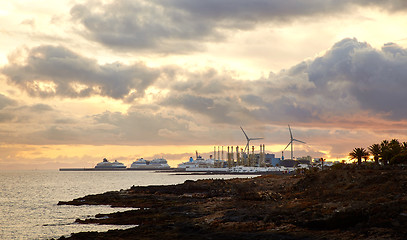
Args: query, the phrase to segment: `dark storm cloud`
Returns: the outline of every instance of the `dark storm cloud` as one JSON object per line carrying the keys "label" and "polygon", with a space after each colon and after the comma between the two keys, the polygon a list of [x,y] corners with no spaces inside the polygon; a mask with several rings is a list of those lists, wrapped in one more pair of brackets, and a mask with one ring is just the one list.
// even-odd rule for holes
{"label": "dark storm cloud", "polygon": [[236,84],[243,85],[233,80],[233,78],[227,73],[223,73],[219,72],[214,69],[210,68],[199,72],[186,72],[181,69],[174,69],[176,75],[184,74],[188,81],[176,81],[172,82],[170,88],[178,92],[187,92],[198,93],[206,95],[221,94],[228,89],[235,89]]}
{"label": "dark storm cloud", "polygon": [[233,73],[229,72],[223,72],[208,68],[202,71],[193,72],[189,72],[182,69],[175,70],[176,73],[166,87],[170,90],[169,94],[164,98],[159,100],[160,105],[172,108],[183,109],[198,116],[207,116],[213,123],[228,123],[239,124],[239,119],[252,118],[248,113],[246,107],[239,102],[241,94],[247,91],[250,92],[254,90],[250,87],[251,83],[247,81],[239,80],[232,77]]}
{"label": "dark storm cloud", "polygon": [[[279,122],[288,119],[303,122],[319,121],[317,122],[332,121],[332,117],[354,115],[362,111],[368,112],[370,117],[380,115],[393,120],[407,119],[407,109],[403,106],[407,99],[405,92],[407,88],[407,50],[393,43],[386,44],[380,49],[374,49],[368,43],[360,42],[355,39],[345,39],[337,43],[322,56],[310,61],[302,62],[278,73],[271,73],[268,78],[249,81],[236,80],[231,72],[221,72],[210,68],[199,71],[191,71],[175,66],[163,66],[159,68],[149,68],[142,64],[124,65],[118,63],[99,65],[95,60],[86,58],[62,47],[43,46],[29,50],[26,58],[21,62],[10,58],[10,63],[1,69],[10,81],[33,96],[48,97],[58,96],[74,98],[98,95],[129,101],[137,97],[142,97],[145,90],[150,86],[167,91],[164,95],[158,94],[154,100],[163,106],[172,107],[208,116],[215,123],[237,123],[238,119],[251,122],[261,121],[267,123]],[[8,100],[3,96],[0,101],[4,105]]]}
{"label": "dark storm cloud", "polygon": [[349,0],[339,1],[313,0],[304,1],[300,0],[217,0],[158,0],[144,1],[117,0],[107,4],[96,1],[91,1],[75,5],[71,10],[72,18],[80,23],[84,28],[78,31],[83,35],[112,48],[126,50],[145,50],[154,52],[179,53],[194,51],[202,48],[206,42],[217,41],[227,38],[227,31],[254,29],[258,25],[269,23],[278,24],[284,24],[299,19],[325,15],[340,14],[351,10],[356,6],[364,7],[368,6],[381,8],[388,11],[403,11],[407,9],[407,3],[402,0],[395,0],[379,1],[363,0],[353,1]]}
{"label": "dark storm cloud", "polygon": [[181,9],[186,12],[194,16],[196,20],[202,21],[208,19],[214,19],[224,21],[217,24],[223,27],[229,26],[243,29],[247,27],[251,27],[263,21],[285,20],[289,20],[296,17],[305,16],[311,16],[315,14],[325,14],[328,12],[337,12],[347,5],[346,1],[333,3],[329,1],[317,0],[306,1],[296,0],[273,1],[265,0],[246,1],[244,0],[223,0],[219,1],[213,0],[202,1],[194,0],[158,0],[158,2],[166,7],[177,9]]}
{"label": "dark storm cloud", "polygon": [[[384,45],[382,49],[374,49],[368,43],[360,42],[355,39],[344,39],[336,44],[322,56],[310,61],[300,63],[289,69],[271,75],[266,79],[261,79],[254,81],[238,81],[226,73],[222,74],[218,73],[210,75],[218,77],[208,79],[196,77],[192,74],[184,74],[188,80],[177,81],[176,77],[169,86],[170,92],[166,98],[162,100],[162,105],[186,109],[197,114],[207,116],[215,123],[225,123],[236,124],[240,121],[250,123],[261,122],[265,124],[292,122],[331,124],[335,121],[341,122],[348,127],[351,120],[359,126],[366,125],[371,118],[392,120],[396,121],[407,120],[407,110],[404,106],[407,101],[407,51],[396,44],[389,43]],[[215,88],[207,86],[220,86]],[[211,91],[207,89],[217,89]]]}
{"label": "dark storm cloud", "polygon": [[[328,53],[321,57],[314,60],[309,66],[309,80],[314,83],[322,96],[326,99],[333,97],[338,103],[331,106],[334,108],[340,104],[347,104],[349,99],[355,99],[357,104],[359,104],[359,110],[366,110],[374,113],[383,114],[394,120],[407,119],[407,110],[404,106],[407,99],[405,92],[407,88],[407,51],[394,44],[386,44],[380,51],[373,48],[366,43],[361,43],[354,39],[344,39],[336,44]],[[356,106],[349,105],[348,108],[353,111]]]}
{"label": "dark storm cloud", "polygon": [[380,7],[388,11],[392,12],[405,11],[407,8],[407,2],[404,0],[357,0],[359,1],[354,1],[358,4],[364,6],[362,5],[375,6]]}
{"label": "dark storm cloud", "polygon": [[172,94],[171,96],[163,100],[162,105],[174,108],[181,108],[186,110],[195,114],[202,115],[206,116],[210,118],[212,122],[217,123],[230,123],[234,124],[238,123],[237,119],[233,116],[242,115],[241,112],[243,110],[240,106],[234,105],[235,101],[231,97],[227,97],[217,96],[214,98],[202,96],[186,94]]}
{"label": "dark storm cloud", "polygon": [[[26,56],[16,54],[9,56],[9,64],[0,69],[3,74],[7,76],[8,80],[22,89],[28,92],[31,96],[46,97],[60,96],[73,98],[84,97],[95,95],[107,96],[115,99],[123,99],[127,97],[139,97],[144,95],[144,90],[156,80],[160,74],[141,63],[137,63],[132,65],[125,65],[118,63],[99,65],[96,60],[83,57],[63,47],[47,46],[49,45],[34,48],[29,50]],[[18,61],[24,56],[24,61]]]}
{"label": "dark storm cloud", "polygon": [[[71,10],[72,17],[83,25],[90,37],[103,44],[118,49],[156,49],[160,52],[181,52],[185,50],[198,49],[200,45],[190,40],[202,40],[217,39],[220,35],[213,29],[211,25],[203,22],[194,22],[193,17],[188,13],[177,10],[172,8],[168,9],[161,5],[157,4],[152,1],[118,1],[108,4],[103,4],[96,2],[89,2],[85,4],[74,6]],[[184,41],[179,42],[180,38]]]}
{"label": "dark storm cloud", "polygon": [[[40,104],[20,107],[15,100],[0,94],[0,121],[18,124],[23,123],[35,131],[25,136],[22,142],[40,144],[56,142],[65,143],[103,144],[108,143],[127,144],[149,142],[170,144],[174,141],[185,144],[185,139],[199,139],[200,143],[232,138],[233,135],[228,127],[221,130],[215,126],[229,126],[234,129],[240,125],[249,126],[280,125],[294,122],[306,126],[318,125],[348,128],[361,127],[369,128],[372,124],[382,131],[393,128],[394,121],[400,121],[398,126],[403,127],[403,121],[407,121],[407,109],[404,104],[407,100],[407,50],[393,43],[386,44],[380,49],[376,49],[364,42],[360,42],[355,39],[345,39],[335,44],[323,55],[312,60],[302,62],[286,70],[271,74],[266,78],[247,81],[235,79],[233,73],[218,71],[210,68],[198,71],[190,71],[179,66],[164,66],[152,69],[141,65],[126,66],[113,64],[107,65],[98,65],[95,60],[84,58],[64,48],[48,46],[32,49],[22,61],[12,61],[1,70],[10,81],[34,96],[44,96],[81,97],[98,95],[120,99],[126,101],[131,95],[130,89],[143,90],[148,86],[152,86],[159,92],[148,96],[148,103],[133,102],[133,106],[126,114],[109,112],[73,119],[48,105]],[[73,83],[80,83],[83,91],[89,91],[85,95],[73,87]],[[49,84],[49,88],[35,84],[38,80]],[[262,135],[260,131],[252,134]]]}
{"label": "dark storm cloud", "polygon": [[[407,120],[407,108],[405,108],[407,83],[407,51],[396,44],[390,43],[384,45],[382,49],[375,49],[365,42],[360,42],[355,39],[344,39],[336,44],[322,56],[310,61],[300,63],[289,69],[271,75],[266,79],[261,79],[251,82],[244,87],[235,89],[227,94],[235,94],[235,100],[226,105],[224,109],[232,109],[237,102],[239,106],[240,119],[246,119],[253,123],[255,119],[266,124],[290,122],[306,123],[335,124],[350,127],[349,123],[353,122],[355,126],[367,126],[371,118],[396,121]],[[227,80],[226,85],[236,85],[238,81]],[[217,98],[211,98],[215,103]],[[228,121],[226,116],[223,120]]]}

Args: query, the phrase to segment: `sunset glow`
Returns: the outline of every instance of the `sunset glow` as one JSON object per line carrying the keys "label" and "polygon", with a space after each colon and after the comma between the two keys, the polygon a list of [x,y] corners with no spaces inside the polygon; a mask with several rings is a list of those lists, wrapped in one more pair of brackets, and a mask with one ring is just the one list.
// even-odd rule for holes
{"label": "sunset glow", "polygon": [[329,1],[323,4],[319,1],[249,1],[245,0],[225,1],[172,0],[132,1],[124,0],[102,1],[12,1],[4,4],[0,12],[0,169],[55,169],[63,167],[92,167],[103,158],[116,159],[128,165],[138,158],[165,157],[173,167],[198,152],[209,158],[214,146],[244,146],[246,143],[240,125],[252,136],[265,138],[252,144],[266,144],[266,152],[275,153],[278,158],[289,141],[288,123],[292,128],[294,136],[308,144],[295,144],[295,157],[310,156],[334,161],[347,160],[348,153],[355,147],[366,147],[386,139],[396,139],[407,142],[407,34],[407,5],[399,1],[375,1],[366,6],[364,1]]}

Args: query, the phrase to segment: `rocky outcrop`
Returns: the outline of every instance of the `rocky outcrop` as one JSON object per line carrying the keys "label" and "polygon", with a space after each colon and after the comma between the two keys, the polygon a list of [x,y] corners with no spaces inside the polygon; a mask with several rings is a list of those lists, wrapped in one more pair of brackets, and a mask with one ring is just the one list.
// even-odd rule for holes
{"label": "rocky outcrop", "polygon": [[134,187],[127,190],[88,196],[59,204],[79,205],[88,204],[107,204],[119,207],[133,207],[138,209],[119,213],[101,214],[92,219],[76,219],[77,223],[118,224],[138,225],[126,230],[116,230],[103,233],[75,233],[68,239],[235,239],[405,239],[407,235],[407,170],[387,169],[350,169],[332,169],[320,172],[310,172],[300,176],[286,176],[266,175],[251,179],[211,180],[187,181],[180,185],[164,186]]}

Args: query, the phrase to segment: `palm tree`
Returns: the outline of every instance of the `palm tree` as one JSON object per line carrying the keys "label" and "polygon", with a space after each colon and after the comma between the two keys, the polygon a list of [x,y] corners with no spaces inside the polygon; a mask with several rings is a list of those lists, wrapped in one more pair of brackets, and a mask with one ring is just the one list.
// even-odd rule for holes
{"label": "palm tree", "polygon": [[352,152],[349,153],[349,157],[352,159],[357,159],[358,161],[358,165],[362,164],[361,163],[362,158],[365,158],[370,155],[369,154],[367,150],[363,148],[354,148]]}
{"label": "palm tree", "polygon": [[398,141],[397,139],[392,139],[389,144],[391,152],[391,156],[389,160],[389,163],[392,164],[398,164],[406,162],[407,154],[405,151],[405,144]]}
{"label": "palm tree", "polygon": [[381,155],[380,153],[381,160],[384,165],[387,165],[391,157],[391,154],[389,145],[389,141],[387,140],[383,140],[380,145],[381,151]]}
{"label": "palm tree", "polygon": [[370,153],[372,154],[370,155],[373,155],[375,163],[376,164],[378,165],[379,163],[379,157],[381,153],[381,146],[378,144],[374,144],[372,145],[368,148]]}
{"label": "palm tree", "polygon": [[402,152],[403,145],[396,139],[392,139],[391,141],[383,140],[381,144],[381,159],[386,166],[391,160]]}
{"label": "palm tree", "polygon": [[394,156],[400,153],[402,149],[402,144],[396,139],[392,139],[389,144],[389,145],[391,148],[393,156]]}

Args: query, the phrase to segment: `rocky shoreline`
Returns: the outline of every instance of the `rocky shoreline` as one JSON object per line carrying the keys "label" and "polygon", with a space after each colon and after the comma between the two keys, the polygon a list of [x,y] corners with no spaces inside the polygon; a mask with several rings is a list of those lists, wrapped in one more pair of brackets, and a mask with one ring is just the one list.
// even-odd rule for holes
{"label": "rocky shoreline", "polygon": [[87,196],[66,202],[59,202],[60,205],[110,205],[116,207],[134,207],[134,210],[109,214],[100,214],[91,219],[77,219],[76,222],[82,224],[105,224],[138,225],[125,230],[112,230],[100,233],[96,232],[75,233],[69,237],[60,239],[190,239],[351,239],[406,239],[407,233],[407,169],[363,169],[352,167],[342,167],[323,171],[311,171],[301,175],[266,175],[249,179],[209,180],[187,181],[180,185],[136,187],[119,191]]}

